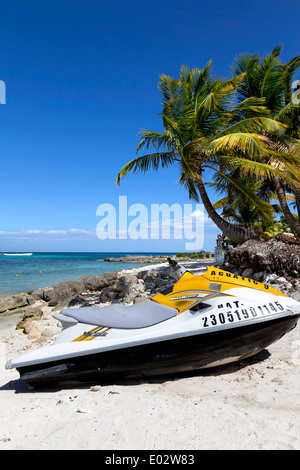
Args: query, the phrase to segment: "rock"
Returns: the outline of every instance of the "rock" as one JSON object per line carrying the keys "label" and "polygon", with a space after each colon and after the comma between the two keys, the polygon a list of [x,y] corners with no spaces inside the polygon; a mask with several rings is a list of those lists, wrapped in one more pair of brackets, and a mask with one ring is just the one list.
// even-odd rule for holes
{"label": "rock", "polygon": [[81,294],[85,289],[85,285],[79,278],[78,280],[62,282],[51,287],[43,289],[43,300],[49,303],[50,306],[59,306],[61,307],[68,306],[71,300],[78,298],[80,298]]}
{"label": "rock", "polygon": [[115,280],[119,272],[115,271],[111,271],[113,272],[106,273],[102,275],[89,275],[81,277],[80,279],[83,283],[85,286],[85,290],[88,291],[99,291],[111,284],[112,280]]}
{"label": "rock", "polygon": [[294,245],[300,245],[300,241],[298,237],[297,239],[294,234],[284,232],[279,234],[275,237],[277,240],[282,241],[289,244]]}
{"label": "rock", "polygon": [[103,289],[100,295],[100,302],[102,303],[113,302],[114,300],[118,295],[117,293],[113,291],[109,288],[104,288],[106,289]]}
{"label": "rock", "polygon": [[253,273],[253,269],[252,268],[248,268],[246,269],[242,272],[242,276],[245,277],[249,278],[250,277],[251,277]]}
{"label": "rock", "polygon": [[136,275],[132,274],[124,274],[126,275],[121,275],[119,278],[119,282],[127,284],[135,284],[138,280]]}
{"label": "rock", "polygon": [[278,276],[275,274],[274,273],[272,274],[265,273],[264,277],[264,281],[269,284],[275,284],[273,283],[277,282]]}
{"label": "rock", "polygon": [[137,275],[138,279],[144,279],[144,278],[147,274],[147,270],[141,270],[143,271],[139,271]]}
{"label": "rock", "polygon": [[90,389],[90,391],[97,392],[101,390],[101,385],[94,385],[96,386],[91,386]]}
{"label": "rock", "polygon": [[134,286],[130,288],[124,296],[123,301],[124,303],[128,303],[135,302],[133,301],[137,298],[140,298],[142,293],[144,293],[144,287],[143,285],[139,283],[140,284],[135,284]]}
{"label": "rock", "polygon": [[31,340],[39,338],[41,335],[43,330],[43,326],[42,322],[38,321],[31,321],[25,326],[24,331],[24,332],[28,337]]}
{"label": "rock", "polygon": [[21,329],[25,330],[26,327],[30,324],[32,320],[28,319],[24,319],[20,321],[16,324],[16,330],[23,330]]}
{"label": "rock", "polygon": [[41,332],[41,336],[44,337],[51,338],[55,336],[60,333],[61,330],[62,329],[56,326],[48,326]]}
{"label": "rock", "polygon": [[18,293],[14,294],[10,294],[6,295],[0,297],[0,313],[20,307],[26,306],[28,304],[26,295],[23,293]]}
{"label": "rock", "polygon": [[29,291],[30,297],[31,298],[35,300],[45,300],[43,299],[43,295],[44,289],[42,288],[38,288],[40,289],[36,289],[32,291]]}
{"label": "rock", "polygon": [[146,281],[153,281],[155,280],[157,276],[157,272],[154,270],[149,270],[151,271],[147,271],[143,278]]}
{"label": "rock", "polygon": [[29,318],[38,320],[38,319],[42,318],[43,314],[43,311],[40,305],[31,305],[24,309],[24,319],[29,319]]}
{"label": "rock", "polygon": [[255,272],[265,272],[275,274],[280,277],[291,277],[295,278],[295,271],[300,272],[300,240],[288,234],[279,234],[274,238],[267,241],[259,239],[251,239],[239,246],[230,250],[226,255],[226,261],[229,265],[229,267],[239,269],[243,268],[251,269]]}
{"label": "rock", "polygon": [[46,287],[42,289],[37,289],[30,292],[30,297],[36,300],[42,300],[48,303],[49,306],[60,308],[67,307],[73,305],[84,305],[86,300],[82,293],[87,292],[99,291],[111,285],[112,281],[116,281],[118,274],[116,271],[112,271],[103,275],[96,275],[94,276],[90,275],[84,276],[76,280],[67,281],[56,284],[50,287]]}
{"label": "rock", "polygon": [[34,305],[36,301],[36,300],[33,296],[29,295],[26,296],[28,305]]}
{"label": "rock", "polygon": [[289,282],[283,277],[279,277],[276,279],[276,283],[279,284],[286,284]]}
{"label": "rock", "polygon": [[262,271],[260,272],[254,273],[252,276],[254,280],[260,281],[263,280],[264,274],[264,272]]}
{"label": "rock", "polygon": [[43,311],[39,305],[31,305],[26,308],[24,308],[22,312],[23,316],[22,320],[17,323],[16,328],[17,329],[25,329],[32,321],[36,320],[36,321],[41,319],[43,315]]}

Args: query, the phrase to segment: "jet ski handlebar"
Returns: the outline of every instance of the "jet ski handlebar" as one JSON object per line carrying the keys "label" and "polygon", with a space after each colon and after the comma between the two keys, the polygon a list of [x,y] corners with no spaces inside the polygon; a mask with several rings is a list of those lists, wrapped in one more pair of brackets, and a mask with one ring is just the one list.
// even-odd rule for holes
{"label": "jet ski handlebar", "polygon": [[172,259],[168,257],[167,260],[169,262],[170,270],[170,275],[176,279],[178,280],[187,270],[186,268],[180,265],[177,261]]}

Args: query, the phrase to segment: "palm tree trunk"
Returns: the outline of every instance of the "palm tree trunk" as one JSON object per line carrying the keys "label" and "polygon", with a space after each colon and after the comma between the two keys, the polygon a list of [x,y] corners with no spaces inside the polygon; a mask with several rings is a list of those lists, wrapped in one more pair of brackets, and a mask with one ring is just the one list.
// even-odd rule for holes
{"label": "palm tree trunk", "polygon": [[205,208],[209,216],[222,232],[232,241],[238,243],[243,243],[249,239],[257,236],[253,231],[230,223],[222,218],[216,211],[213,207],[208,196],[202,179],[198,179],[196,183],[201,198]]}
{"label": "palm tree trunk", "polygon": [[279,177],[275,176],[273,179],[275,188],[280,205],[285,218],[289,226],[290,226],[294,233],[300,236],[300,225],[296,220],[290,210],[287,202],[285,192],[283,188]]}
{"label": "palm tree trunk", "polygon": [[295,200],[298,213],[299,218],[300,216],[300,189],[298,188],[294,190]]}

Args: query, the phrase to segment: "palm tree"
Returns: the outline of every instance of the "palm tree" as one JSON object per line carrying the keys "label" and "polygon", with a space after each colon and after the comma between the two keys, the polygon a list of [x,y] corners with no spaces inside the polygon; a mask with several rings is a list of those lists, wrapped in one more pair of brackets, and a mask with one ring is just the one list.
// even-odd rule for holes
{"label": "palm tree", "polygon": [[[281,169],[282,173],[288,173],[292,176],[288,190],[294,192],[299,217],[300,214],[300,174],[299,170],[300,164],[300,106],[293,105],[292,98],[292,83],[295,72],[300,65],[300,56],[293,57],[286,65],[280,61],[279,56],[281,52],[281,46],[276,46],[271,54],[261,60],[257,55],[242,54],[236,58],[232,69],[235,76],[239,76],[244,72],[244,76],[237,90],[237,96],[240,101],[254,97],[265,100],[266,105],[274,119],[284,124],[285,126],[282,134],[268,135],[270,149],[280,153],[280,159],[276,159],[270,152],[266,162]],[[300,224],[291,211],[287,199],[282,177],[278,174],[272,176],[272,183],[276,192],[283,213],[289,225],[296,234],[300,237]],[[291,166],[291,158],[282,159],[283,154],[296,156]]]}
{"label": "palm tree", "polygon": [[253,230],[253,226],[263,220],[271,221],[272,217],[271,211],[275,210],[274,205],[269,205],[267,215],[259,210],[252,198],[249,198],[247,192],[241,193],[239,189],[230,182],[233,181],[238,180],[240,185],[242,185],[246,188],[251,188],[251,194],[258,194],[262,184],[262,180],[258,180],[252,176],[244,175],[238,168],[232,172],[227,172],[228,179],[225,179],[222,175],[215,173],[213,182],[207,182],[206,185],[213,189],[216,192],[224,196],[213,204],[214,209],[221,210],[222,217],[231,222],[247,228]]}
{"label": "palm tree", "polygon": [[231,180],[223,169],[232,169],[239,168],[255,177],[276,175],[291,181],[290,175],[284,175],[282,170],[267,164],[263,160],[270,150],[267,139],[258,132],[262,127],[268,133],[279,133],[284,126],[268,116],[268,111],[263,100],[255,98],[247,99],[234,106],[235,89],[241,84],[242,76],[237,76],[227,80],[212,78],[210,62],[203,70],[181,67],[180,79],[173,79],[163,74],[160,78],[159,88],[163,96],[161,115],[165,132],[160,133],[142,129],[139,134],[141,140],[137,149],[137,153],[143,148],[154,148],[154,152],[135,158],[124,166],[117,176],[116,183],[119,184],[121,179],[131,171],[140,171],[145,172],[150,169],[157,170],[161,167],[167,167],[172,164],[178,164],[180,173],[179,183],[189,190],[189,196],[199,201],[199,195],[209,216],[231,241],[241,243],[256,235],[253,230],[233,224],[221,217],[214,208],[206,191],[204,180],[206,169],[210,169],[228,179],[233,186],[252,201],[256,208],[267,217],[272,211],[269,204],[259,199],[253,191],[237,180]]}

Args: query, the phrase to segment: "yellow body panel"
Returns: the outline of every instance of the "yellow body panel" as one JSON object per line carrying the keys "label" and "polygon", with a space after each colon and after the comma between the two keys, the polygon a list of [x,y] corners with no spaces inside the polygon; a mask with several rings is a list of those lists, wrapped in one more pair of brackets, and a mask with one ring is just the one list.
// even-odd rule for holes
{"label": "yellow body panel", "polygon": [[269,286],[254,280],[247,278],[213,267],[207,266],[207,272],[201,275],[194,275],[190,272],[186,272],[173,287],[172,292],[165,295],[161,294],[154,295],[151,300],[177,309],[180,314],[187,309],[192,307],[203,300],[207,300],[214,297],[230,296],[230,293],[222,294],[222,292],[238,287],[246,287],[277,295],[285,296],[281,292]]}

